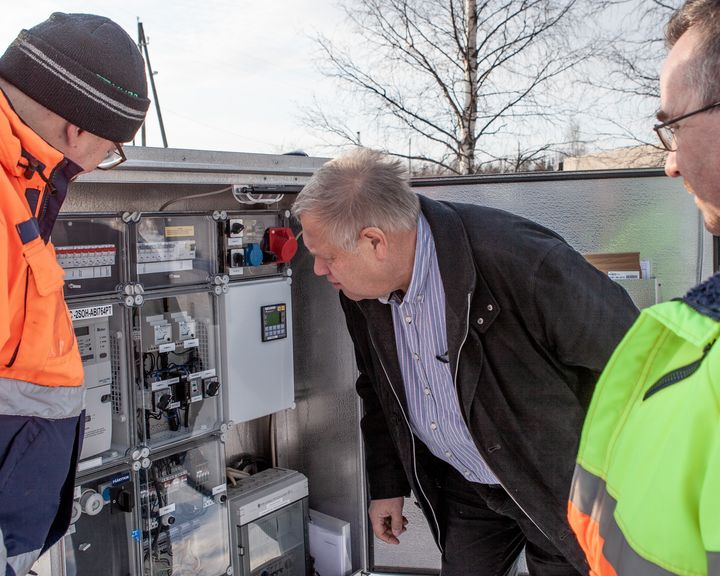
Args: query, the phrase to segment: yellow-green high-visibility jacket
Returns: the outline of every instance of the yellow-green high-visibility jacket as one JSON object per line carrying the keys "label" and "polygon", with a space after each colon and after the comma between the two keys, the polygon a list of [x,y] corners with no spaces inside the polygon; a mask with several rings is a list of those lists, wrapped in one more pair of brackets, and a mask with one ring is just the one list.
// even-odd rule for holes
{"label": "yellow-green high-visibility jacket", "polygon": [[588,559],[592,576],[720,575],[720,343],[713,346],[720,333],[720,273],[689,292],[683,300],[659,304],[644,310],[611,357],[595,390],[581,438],[568,509],[569,521]]}

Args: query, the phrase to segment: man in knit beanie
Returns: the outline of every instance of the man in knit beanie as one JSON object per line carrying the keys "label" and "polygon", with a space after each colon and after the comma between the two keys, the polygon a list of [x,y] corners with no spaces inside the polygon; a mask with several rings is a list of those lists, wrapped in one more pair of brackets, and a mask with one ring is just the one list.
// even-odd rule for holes
{"label": "man in knit beanie", "polygon": [[50,234],[71,180],[80,173],[115,167],[125,159],[121,144],[131,140],[144,121],[149,104],[144,63],[141,54],[129,35],[113,21],[97,15],[55,13],[39,25],[21,32],[0,58],[0,271],[0,576],[25,576],[38,556],[66,533],[71,516],[76,466],[83,434],[84,412],[83,368],[70,317],[63,296],[63,271],[56,261]]}

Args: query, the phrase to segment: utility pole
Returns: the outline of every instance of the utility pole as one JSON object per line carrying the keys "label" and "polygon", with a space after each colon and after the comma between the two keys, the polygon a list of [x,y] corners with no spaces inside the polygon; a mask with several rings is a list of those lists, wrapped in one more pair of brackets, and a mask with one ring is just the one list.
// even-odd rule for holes
{"label": "utility pole", "polygon": [[[145,36],[144,30],[142,22],[138,19],[138,43],[140,50],[144,52],[146,64],[150,81],[154,101],[163,143],[163,147],[167,148],[168,146],[165,130],[158,97],[154,79],[155,72],[153,71],[150,63],[148,47],[148,42]],[[146,146],[146,136],[145,123],[142,124],[142,145]]]}

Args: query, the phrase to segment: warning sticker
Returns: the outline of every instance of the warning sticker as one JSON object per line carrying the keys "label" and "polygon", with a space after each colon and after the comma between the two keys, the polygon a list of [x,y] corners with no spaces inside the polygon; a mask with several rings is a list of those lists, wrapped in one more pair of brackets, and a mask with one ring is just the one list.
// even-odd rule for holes
{"label": "warning sticker", "polygon": [[190,237],[195,236],[194,225],[187,225],[185,226],[167,226],[165,229],[165,237]]}

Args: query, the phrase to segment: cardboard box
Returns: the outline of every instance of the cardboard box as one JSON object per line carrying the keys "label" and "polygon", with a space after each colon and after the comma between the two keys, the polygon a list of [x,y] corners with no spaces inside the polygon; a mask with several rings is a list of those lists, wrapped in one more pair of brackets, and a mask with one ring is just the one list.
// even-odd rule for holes
{"label": "cardboard box", "polygon": [[588,262],[602,272],[606,274],[612,279],[625,279],[642,278],[639,252],[623,252],[621,253],[603,253],[585,254],[584,256]]}

